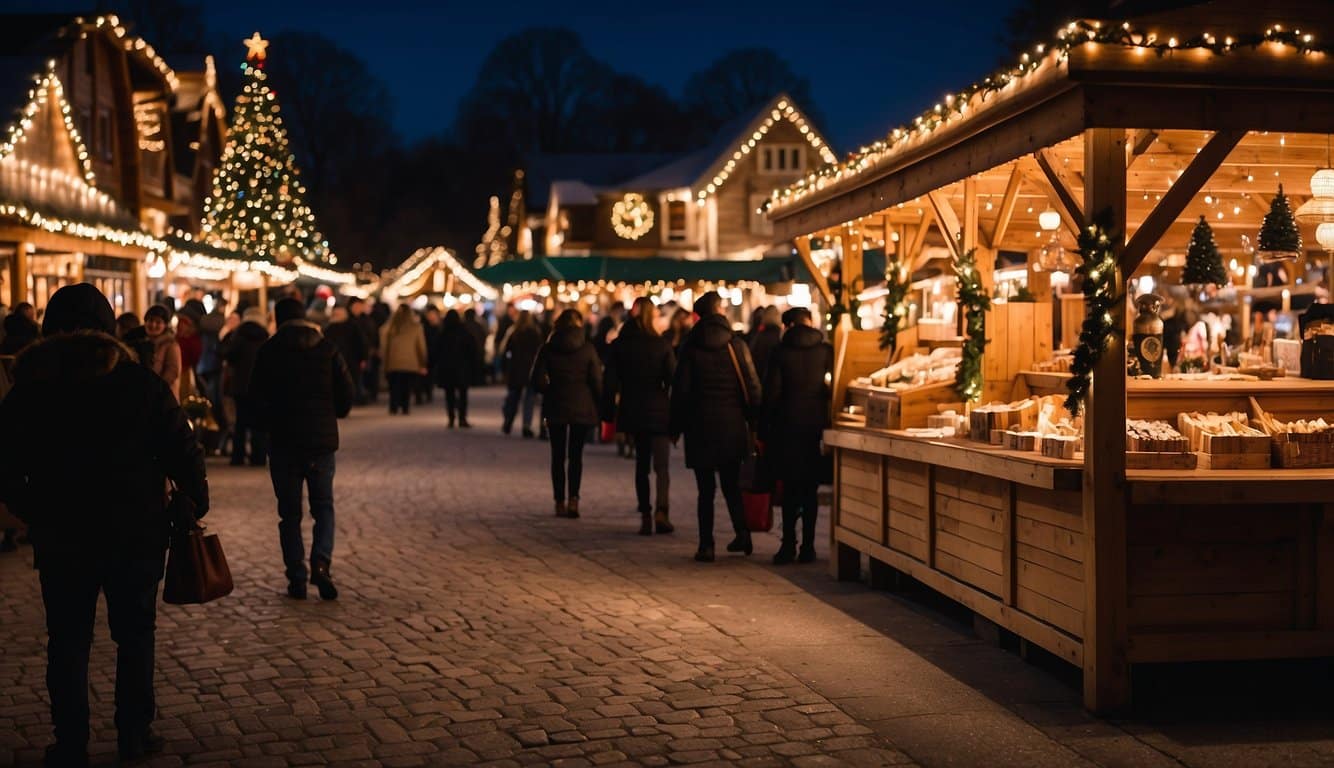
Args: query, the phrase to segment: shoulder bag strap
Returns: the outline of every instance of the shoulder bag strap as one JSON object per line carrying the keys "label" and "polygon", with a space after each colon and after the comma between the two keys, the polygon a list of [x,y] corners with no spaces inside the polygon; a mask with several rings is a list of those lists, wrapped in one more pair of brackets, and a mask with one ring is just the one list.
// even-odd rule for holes
{"label": "shoulder bag strap", "polygon": [[737,356],[733,347],[734,339],[728,341],[727,346],[728,352],[740,387],[743,400],[746,407],[750,407],[750,402],[749,393]]}

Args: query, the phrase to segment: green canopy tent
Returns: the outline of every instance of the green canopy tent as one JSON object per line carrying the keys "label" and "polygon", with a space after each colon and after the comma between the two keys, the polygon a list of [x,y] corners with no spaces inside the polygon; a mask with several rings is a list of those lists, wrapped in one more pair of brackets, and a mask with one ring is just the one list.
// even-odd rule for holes
{"label": "green canopy tent", "polygon": [[497,287],[546,282],[563,282],[568,283],[604,281],[613,284],[673,283],[678,281],[725,283],[753,282],[768,285],[790,282],[810,282],[811,278],[801,261],[794,257],[779,257],[745,261],[692,261],[663,257],[620,257],[592,255],[581,256],[540,257],[535,259],[507,261],[477,271],[476,276]]}

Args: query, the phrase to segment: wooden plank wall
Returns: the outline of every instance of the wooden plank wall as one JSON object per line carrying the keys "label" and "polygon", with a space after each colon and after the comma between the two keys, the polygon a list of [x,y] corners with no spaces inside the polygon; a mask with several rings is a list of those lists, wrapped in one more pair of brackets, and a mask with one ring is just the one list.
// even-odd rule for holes
{"label": "wooden plank wall", "polygon": [[1080,492],[1059,491],[1017,486],[1015,504],[1016,605],[1023,610],[1078,637],[1083,633],[1084,596],[1083,565],[1085,543]]}
{"label": "wooden plank wall", "polygon": [[878,455],[843,449],[839,449],[840,468],[838,490],[840,495],[839,508],[839,526],[879,543],[884,543],[883,464],[885,459]]}
{"label": "wooden plank wall", "polygon": [[912,461],[893,459],[888,462],[886,470],[886,507],[888,511],[888,547],[924,563],[929,560],[932,499],[931,488],[931,465]]}
{"label": "wooden plank wall", "polygon": [[1011,484],[1003,480],[945,467],[936,467],[934,490],[935,515],[934,524],[934,554],[936,568],[997,597],[1002,597],[1007,570],[1003,557],[1005,520],[1009,515],[1009,496]]}

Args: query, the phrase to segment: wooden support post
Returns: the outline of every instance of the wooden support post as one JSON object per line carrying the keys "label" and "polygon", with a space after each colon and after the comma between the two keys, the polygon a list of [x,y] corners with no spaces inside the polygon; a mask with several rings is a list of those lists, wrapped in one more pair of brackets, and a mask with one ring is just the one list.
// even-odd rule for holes
{"label": "wooden support post", "polygon": [[1137,158],[1146,152],[1159,136],[1159,131],[1151,129],[1138,129],[1130,132],[1127,142],[1127,168],[1131,166]]}
{"label": "wooden support post", "polygon": [[834,566],[836,580],[841,581],[859,581],[861,576],[860,567],[861,556],[859,551],[849,545],[835,542],[834,547],[834,556],[831,560]]}
{"label": "wooden support post", "polygon": [[10,262],[10,304],[11,312],[18,304],[29,301],[28,283],[29,265],[29,257],[31,250],[31,244],[26,241],[20,241],[15,244],[14,255]]}
{"label": "wooden support post", "polygon": [[[1048,150],[1039,150],[1034,156],[1041,173],[1036,179],[1045,189],[1055,208],[1061,216],[1063,222],[1072,235],[1078,237],[1086,220],[1087,202],[1082,207],[1072,186],[1056,160]],[[1087,197],[1087,177],[1086,179],[1085,197]]]}
{"label": "wooden support post", "polygon": [[922,257],[925,249],[925,239],[933,220],[931,216],[923,213],[913,232],[910,243],[904,252],[905,258],[910,264],[910,271],[914,272],[926,263]]}
{"label": "wooden support post", "polygon": [[268,298],[268,285],[269,279],[267,274],[261,274],[261,281],[258,289],[259,293],[259,305],[267,315],[269,313]]}
{"label": "wooden support post", "polygon": [[833,306],[833,297],[826,278],[813,261],[811,254],[810,237],[803,236],[794,239],[794,245],[807,270],[811,273],[813,282],[819,294],[826,306]]}
{"label": "wooden support post", "polygon": [[132,295],[130,299],[130,309],[141,318],[149,307],[147,272],[147,263],[143,258],[133,261],[132,270]]}
{"label": "wooden support post", "polygon": [[949,249],[956,258],[961,252],[960,236],[962,227],[956,214],[950,205],[948,199],[938,190],[927,194],[930,209]]}
{"label": "wooden support post", "polygon": [[[1116,329],[1093,373],[1093,385],[1085,413],[1085,459],[1082,496],[1085,538],[1085,601],[1083,642],[1084,704],[1093,712],[1106,713],[1125,709],[1130,703],[1130,672],[1127,657],[1127,563],[1125,459],[1126,376],[1124,331],[1126,327],[1125,302],[1117,302],[1111,311]],[[1123,247],[1126,222],[1126,191],[1125,134],[1123,129],[1092,128],[1085,132],[1085,210],[1091,218],[1101,216],[1117,239],[1117,251]],[[1119,270],[1114,283],[1120,291],[1126,283]]]}
{"label": "wooden support post", "polygon": [[986,247],[985,236],[981,231],[979,215],[976,177],[970,177],[964,180],[964,206],[961,236],[961,251],[966,252],[971,249],[981,246]]}
{"label": "wooden support post", "polygon": [[1020,164],[1016,162],[1013,166],[998,213],[996,222],[991,234],[990,241],[993,248],[1000,249],[1009,228],[1018,199],[1023,180],[1023,172]]}
{"label": "wooden support post", "polygon": [[851,310],[853,298],[865,287],[863,277],[863,256],[862,239],[863,235],[859,224],[844,225],[842,234],[843,244],[843,253],[842,276],[844,289],[843,294],[844,304]]}

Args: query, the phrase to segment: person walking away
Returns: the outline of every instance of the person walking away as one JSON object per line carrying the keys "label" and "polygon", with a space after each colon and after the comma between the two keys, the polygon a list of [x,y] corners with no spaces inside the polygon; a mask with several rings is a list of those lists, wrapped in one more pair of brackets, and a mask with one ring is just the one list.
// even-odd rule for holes
{"label": "person walking away", "polygon": [[[604,375],[604,413],[614,416],[618,432],[632,436],[635,452],[634,478],[638,512],[642,518],[639,534],[670,533],[674,530],[669,516],[670,414],[669,392],[675,367],[675,356],[669,341],[658,333],[655,323],[658,309],[648,297],[639,297],[632,306],[631,316],[609,348]],[[649,482],[650,466],[656,478],[656,508],[651,505]]]}
{"label": "person walking away", "polygon": [[358,378],[361,384],[359,391],[359,403],[374,403],[377,399],[380,371],[380,327],[370,312],[370,306],[363,300],[354,298],[348,303],[353,320],[361,330],[366,343],[367,352]]}
{"label": "person walking away", "polygon": [[721,487],[736,537],[727,546],[727,552],[752,553],[752,541],[745,522],[739,480],[740,467],[750,451],[754,416],[760,403],[761,388],[747,345],[734,334],[723,312],[722,299],[715,291],[701,295],[693,307],[700,318],[683,342],[673,382],[670,417],[673,442],[685,435],[685,464],[694,471],[698,488],[699,548],[694,558],[702,563],[714,561],[713,521],[716,490]]}
{"label": "person walking away", "polygon": [[674,352],[679,357],[681,347],[686,337],[693,326],[693,317],[691,312],[678,307],[671,316],[666,337]]}
{"label": "person walking away", "polygon": [[476,366],[474,370],[474,377],[470,384],[475,385],[485,384],[486,374],[486,345],[489,334],[487,326],[483,319],[479,317],[475,308],[470,307],[463,312],[462,319],[463,326],[472,338],[474,342],[476,353]]}
{"label": "person walking away", "polygon": [[269,338],[266,316],[261,308],[253,307],[246,310],[243,321],[239,327],[225,338],[221,352],[224,362],[224,392],[234,400],[236,412],[232,438],[231,466],[242,466],[246,461],[247,436],[249,439],[249,464],[260,468],[265,465],[267,457],[266,437],[261,422],[259,407],[252,388],[254,368],[260,349]]}
{"label": "person walking away", "polygon": [[[763,386],[764,404],[760,433],[768,456],[784,483],[782,509],[782,542],[772,561],[777,565],[791,563],[795,559],[802,563],[812,562],[816,555],[814,546],[818,505],[819,468],[821,461],[821,440],[823,432],[829,426],[833,348],[813,325],[810,310],[792,307],[781,316],[785,329],[779,347],[774,350]],[[800,554],[796,547],[796,533],[798,520],[802,529]]]}
{"label": "person walking away", "polygon": [[111,305],[91,284],[82,283],[58,289],[47,306],[42,329],[46,338],[25,352],[16,364],[14,388],[0,406],[0,502],[27,523],[40,582],[48,635],[46,680],[56,741],[46,751],[47,766],[86,766],[89,736],[88,669],[99,593],[105,594],[111,638],[116,643],[115,718],[120,758],[130,760],[162,749],[164,741],[153,733],[155,625],[158,584],[163,575],[169,530],[163,491],[168,477],[203,517],[210,505],[203,456],[193,431],[167,384],[138,363],[133,353],[114,339],[115,321]]}
{"label": "person walking away", "polygon": [[762,309],[758,314],[759,323],[752,335],[749,342],[752,358],[761,381],[765,380],[770,357],[773,351],[779,346],[782,334],[780,313],[776,307],[770,306]]}
{"label": "person walking away", "polygon": [[[270,443],[270,473],[278,507],[280,541],[290,598],[306,599],[308,577],[324,600],[335,600],[338,594],[330,572],[333,554],[335,527],[333,485],[339,437],[337,419],[349,414],[354,386],[350,372],[334,345],[324,338],[317,326],[305,320],[301,301],[288,298],[275,303],[276,333],[259,348],[250,387]],[[308,489],[310,513],[315,523],[308,571],[301,529],[303,485]]]}
{"label": "person walking away", "polygon": [[213,309],[199,319],[198,328],[201,341],[201,354],[196,370],[200,393],[210,401],[212,414],[219,427],[222,434],[226,434],[231,430],[223,404],[223,397],[221,377],[223,364],[220,351],[222,333],[227,321],[227,301],[219,297],[215,302]]}
{"label": "person walking away", "polygon": [[442,316],[439,308],[433,305],[428,305],[423,314],[422,325],[426,343],[427,357],[426,374],[417,377],[414,383],[415,403],[419,406],[433,401],[435,383],[431,373],[434,369],[434,362],[432,357],[441,331]]}
{"label": "person walking away", "polygon": [[506,371],[505,366],[506,361],[503,352],[511,331],[519,316],[519,310],[512,303],[506,302],[497,318],[493,347],[493,373],[494,379],[498,384],[504,381]]}
{"label": "person walking away", "polygon": [[551,336],[538,353],[532,369],[531,386],[543,395],[544,414],[551,448],[551,477],[557,517],[578,518],[584,446],[593,427],[597,425],[602,375],[601,364],[593,344],[589,342],[581,313],[574,309],[566,309],[557,318]]}
{"label": "person walking away", "polygon": [[471,427],[467,417],[469,387],[475,379],[478,369],[478,360],[475,337],[469,331],[456,310],[451,309],[445,315],[433,351],[433,375],[436,382],[444,389],[449,428],[454,428],[457,422],[458,426],[466,429]]}
{"label": "person walking away", "polygon": [[408,415],[413,387],[417,377],[425,375],[428,371],[427,347],[423,327],[416,314],[408,304],[400,304],[381,330],[380,348],[389,384],[389,411],[391,415],[401,411],[403,415]]}
{"label": "person walking away", "polygon": [[144,329],[153,349],[150,367],[152,371],[162,378],[174,394],[178,395],[181,370],[181,350],[175,339],[174,333],[169,328],[170,314],[166,307],[159,305],[154,305],[145,312]]}
{"label": "person walking away", "polygon": [[509,330],[498,355],[503,355],[507,392],[503,407],[503,418],[502,431],[507,435],[511,433],[521,399],[523,411],[522,432],[524,438],[534,438],[532,423],[537,394],[529,381],[532,368],[542,342],[542,337],[530,312],[524,310],[519,313],[517,318]]}
{"label": "person walking away", "polygon": [[15,356],[27,347],[41,339],[41,329],[35,321],[35,310],[31,304],[24,302],[16,306],[13,312],[7,315],[3,320],[4,338],[0,343],[0,355],[9,356]]}
{"label": "person walking away", "polygon": [[363,373],[369,353],[369,346],[364,329],[348,308],[365,304],[359,299],[353,299],[349,306],[335,306],[331,311],[329,324],[324,333],[327,339],[332,342],[342,355],[354,378],[356,385],[355,404],[365,404]]}

